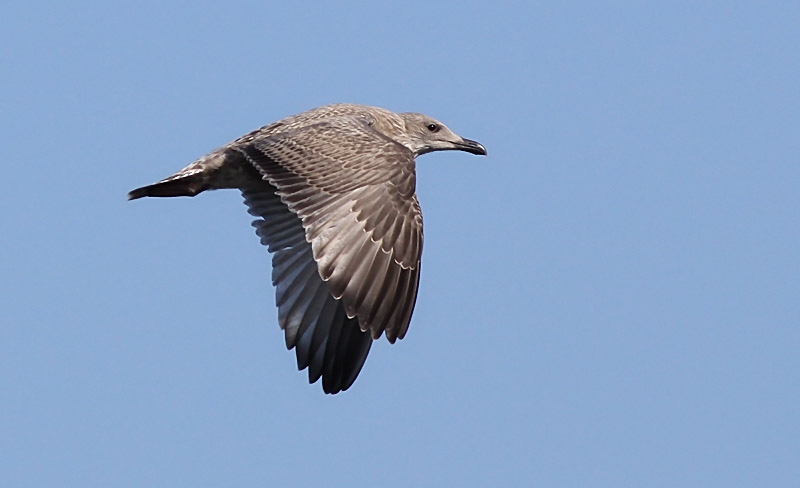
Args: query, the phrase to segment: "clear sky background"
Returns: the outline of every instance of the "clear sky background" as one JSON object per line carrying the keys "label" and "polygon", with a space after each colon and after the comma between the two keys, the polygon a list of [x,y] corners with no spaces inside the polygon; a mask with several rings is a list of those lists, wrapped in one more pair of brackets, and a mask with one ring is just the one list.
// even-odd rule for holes
{"label": "clear sky background", "polygon": [[[0,249],[0,481],[3,487],[348,486],[703,486],[800,486],[800,54],[800,5],[796,2],[505,2],[420,2],[313,5],[300,2],[191,2],[6,2],[0,9],[0,134],[4,151]],[[489,148],[486,159],[463,153],[435,153],[418,159],[418,191],[426,223],[421,288],[409,334],[394,346],[377,342],[353,388],[329,397],[299,373],[278,329],[268,254],[259,244],[237,191],[210,192],[195,198],[125,201],[126,191],[169,175],[209,151],[265,123],[317,106],[342,100],[428,114]]]}

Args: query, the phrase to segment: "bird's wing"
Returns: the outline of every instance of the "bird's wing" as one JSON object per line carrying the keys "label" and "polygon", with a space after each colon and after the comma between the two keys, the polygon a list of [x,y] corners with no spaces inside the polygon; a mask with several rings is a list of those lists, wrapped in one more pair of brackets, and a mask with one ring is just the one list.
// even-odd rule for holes
{"label": "bird's wing", "polygon": [[364,363],[372,343],[371,335],[361,331],[357,318],[348,318],[341,301],[332,296],[327,285],[320,277],[312,253],[311,244],[307,242],[301,221],[278,197],[273,186],[263,181],[242,191],[251,214],[260,218],[252,222],[262,242],[273,255],[272,281],[276,288],[276,302],[279,312],[279,323],[285,334],[287,349],[296,348],[298,369],[308,368],[309,381],[313,383],[322,377],[323,390],[327,393],[336,393],[347,389],[354,382]]}
{"label": "bird's wing", "polygon": [[348,318],[357,318],[362,330],[371,332],[373,339],[385,331],[390,343],[405,335],[416,300],[423,240],[421,211],[415,194],[415,165],[411,151],[375,130],[362,117],[337,117],[296,130],[264,136],[233,147],[254,165],[292,213],[299,217],[320,276],[335,299],[340,299]]}

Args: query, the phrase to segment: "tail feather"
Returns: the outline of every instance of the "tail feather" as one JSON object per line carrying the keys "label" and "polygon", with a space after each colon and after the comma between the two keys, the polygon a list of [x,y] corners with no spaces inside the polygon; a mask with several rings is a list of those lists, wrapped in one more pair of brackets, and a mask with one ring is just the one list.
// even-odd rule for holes
{"label": "tail feather", "polygon": [[128,194],[128,200],[133,200],[145,197],[164,197],[187,196],[194,196],[208,188],[208,184],[205,178],[200,174],[193,174],[184,176],[171,177],[156,183],[132,190]]}

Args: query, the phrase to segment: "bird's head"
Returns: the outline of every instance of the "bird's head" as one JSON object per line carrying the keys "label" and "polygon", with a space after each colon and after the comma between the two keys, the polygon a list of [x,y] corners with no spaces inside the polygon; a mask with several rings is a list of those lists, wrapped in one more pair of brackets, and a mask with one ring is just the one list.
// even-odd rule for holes
{"label": "bird's head", "polygon": [[460,150],[479,155],[486,155],[487,151],[483,145],[475,141],[458,136],[442,123],[426,115],[417,113],[402,113],[400,115],[404,121],[407,138],[403,142],[416,156],[434,151],[449,150]]}

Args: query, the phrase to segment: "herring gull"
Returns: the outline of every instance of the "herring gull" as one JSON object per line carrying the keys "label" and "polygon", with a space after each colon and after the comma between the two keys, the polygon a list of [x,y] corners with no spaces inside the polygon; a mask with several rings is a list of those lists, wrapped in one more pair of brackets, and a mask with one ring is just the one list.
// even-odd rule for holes
{"label": "herring gull", "polygon": [[390,344],[405,337],[417,296],[423,240],[422,217],[415,191],[415,157],[432,151],[460,150],[483,156],[487,151],[481,143],[460,137],[436,119],[417,113],[398,114],[376,107],[352,104],[337,104],[320,107],[264,126],[206,155],[170,177],[130,192],[127,198],[193,196],[210,189],[239,188],[254,220],[255,231],[272,256],[272,280],[275,287],[279,326],[285,331],[286,346],[295,349],[299,370],[307,368],[310,384],[321,378],[325,393],[337,393],[350,387],[361,370],[373,340],[385,334]]}

